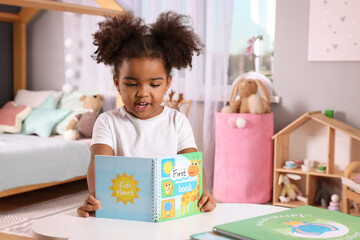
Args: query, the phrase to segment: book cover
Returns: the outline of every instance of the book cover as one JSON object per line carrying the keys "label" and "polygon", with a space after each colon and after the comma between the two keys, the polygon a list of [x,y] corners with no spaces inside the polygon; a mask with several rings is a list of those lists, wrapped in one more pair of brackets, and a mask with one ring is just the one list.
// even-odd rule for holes
{"label": "book cover", "polygon": [[341,240],[360,239],[360,218],[338,212],[307,205],[291,209],[276,213],[238,221],[233,222],[216,226],[213,229],[214,232],[222,235],[238,239],[334,239]]}
{"label": "book cover", "polygon": [[204,233],[199,233],[190,235],[190,239],[193,240],[227,240],[231,239],[217,234],[213,232],[202,232]]}
{"label": "book cover", "polygon": [[238,239],[335,239],[342,240],[360,239],[360,218],[342,213],[307,205],[271,214],[224,224],[213,227],[214,232],[219,234]]}
{"label": "book cover", "polygon": [[95,155],[95,190],[96,198],[101,201],[101,208],[95,212],[97,217],[113,218],[153,222],[159,222],[196,214],[201,212],[198,206],[198,202],[202,195],[202,152],[184,154],[165,157],[153,158],[144,158]]}

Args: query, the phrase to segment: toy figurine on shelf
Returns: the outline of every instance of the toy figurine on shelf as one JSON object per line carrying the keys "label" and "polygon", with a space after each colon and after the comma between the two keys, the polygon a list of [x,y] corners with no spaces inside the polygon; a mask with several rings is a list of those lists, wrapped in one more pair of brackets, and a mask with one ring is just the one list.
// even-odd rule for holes
{"label": "toy figurine on shelf", "polygon": [[329,203],[331,199],[332,193],[330,192],[333,192],[331,184],[329,181],[323,179],[319,179],[318,182],[317,192],[316,193],[314,199],[315,204],[319,204],[320,205],[324,208],[328,207]]}
{"label": "toy figurine on shelf", "polygon": [[280,192],[279,200],[283,203],[287,203],[291,200],[295,200],[295,199],[302,202],[306,202],[306,198],[302,196],[302,194],[299,188],[294,184],[290,182],[290,179],[296,180],[300,180],[301,176],[294,174],[281,174],[279,177],[279,181],[278,183],[279,185],[283,184],[283,186]]}
{"label": "toy figurine on shelf", "polygon": [[340,200],[339,195],[335,194],[334,193],[331,197],[331,201],[330,201],[328,209],[333,211],[337,211],[340,212],[340,202],[339,204]]}
{"label": "toy figurine on shelf", "polygon": [[165,105],[171,108],[173,108],[179,111],[180,111],[180,108],[182,104],[183,98],[183,94],[181,93],[179,94],[179,98],[177,100],[173,99],[174,95],[175,95],[175,91],[171,90],[171,92],[169,94],[169,99],[168,101],[164,100]]}
{"label": "toy figurine on shelf", "polygon": [[333,195],[339,194],[341,192],[341,188],[335,183],[329,179],[327,178],[319,178],[318,180],[316,193],[314,197],[314,203],[320,205],[322,206],[320,207],[326,208],[329,206],[330,202],[335,200],[332,199]]}
{"label": "toy figurine on shelf", "polygon": [[180,109],[183,105],[186,106],[183,110],[185,110],[184,114],[188,117],[189,114],[192,101],[191,99],[187,99],[185,100],[182,93],[179,93],[178,99],[174,99],[175,91],[171,90],[171,91],[169,94],[169,99],[165,99],[163,100],[163,104],[168,107],[173,108],[179,111],[180,111]]}

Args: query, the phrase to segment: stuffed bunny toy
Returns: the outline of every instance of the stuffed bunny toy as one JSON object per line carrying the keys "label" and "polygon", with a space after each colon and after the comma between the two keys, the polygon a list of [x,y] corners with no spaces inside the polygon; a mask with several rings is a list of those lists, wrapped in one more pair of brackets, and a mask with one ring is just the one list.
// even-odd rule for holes
{"label": "stuffed bunny toy", "polygon": [[[255,114],[270,113],[270,98],[265,86],[261,80],[255,79],[242,78],[237,81],[233,87],[230,99],[229,106],[224,107],[221,112],[224,113],[251,113]],[[240,96],[240,100],[236,100],[237,94]],[[259,88],[260,93],[263,97],[257,94]]]}
{"label": "stuffed bunny toy", "polygon": [[296,199],[303,202],[306,202],[306,198],[302,196],[302,194],[298,187],[294,184],[290,182],[290,178],[294,180],[299,180],[302,178],[298,175],[293,174],[289,174],[283,175],[282,173],[279,177],[279,181],[278,183],[279,185],[283,184],[283,186],[280,192],[279,200],[283,203],[289,202],[290,200],[294,200]]}

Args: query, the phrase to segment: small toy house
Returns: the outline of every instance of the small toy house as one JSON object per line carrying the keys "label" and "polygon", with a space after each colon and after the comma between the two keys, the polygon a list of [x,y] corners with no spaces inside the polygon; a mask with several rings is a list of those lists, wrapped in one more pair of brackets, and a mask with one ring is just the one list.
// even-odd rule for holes
{"label": "small toy house", "polygon": [[[314,205],[314,197],[317,190],[317,181],[319,177],[340,179],[343,175],[343,171],[338,169],[334,163],[338,164],[344,159],[335,158],[335,134],[337,131],[343,135],[346,135],[355,146],[360,146],[360,130],[346,124],[338,120],[326,116],[319,111],[314,112],[309,112],[304,114],[272,137],[274,140],[274,168],[273,191],[273,204],[276,205],[288,207],[296,207],[309,204],[310,205]],[[322,138],[322,147],[319,148],[319,151],[324,149],[328,152],[324,156],[323,162],[326,166],[326,171],[320,172],[314,167],[307,171],[302,171],[301,168],[284,168],[285,161],[290,160],[292,157],[289,150],[298,147],[296,146],[290,146],[290,135],[298,129],[303,127],[308,121],[314,121],[318,129],[320,123],[326,131],[325,134],[326,138]],[[303,193],[307,198],[306,202],[292,201],[285,203],[280,202],[279,198],[281,186],[278,183],[279,175],[288,173],[297,174],[302,177],[302,184],[306,187],[302,187]],[[306,158],[306,155],[301,157]],[[354,162],[354,159],[349,160]],[[309,134],[313,134],[310,131]]]}

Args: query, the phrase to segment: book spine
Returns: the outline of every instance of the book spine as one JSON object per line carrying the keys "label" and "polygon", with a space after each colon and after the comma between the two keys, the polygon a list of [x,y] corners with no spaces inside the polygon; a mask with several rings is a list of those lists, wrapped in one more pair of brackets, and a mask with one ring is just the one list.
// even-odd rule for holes
{"label": "book spine", "polygon": [[160,219],[161,207],[161,187],[160,183],[161,179],[161,167],[159,161],[155,158],[154,160],[153,158],[152,170],[152,174],[153,184],[152,188],[153,190],[153,194],[152,199],[153,197],[152,210],[152,219],[155,223],[156,222]]}

